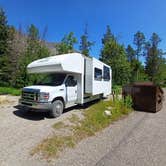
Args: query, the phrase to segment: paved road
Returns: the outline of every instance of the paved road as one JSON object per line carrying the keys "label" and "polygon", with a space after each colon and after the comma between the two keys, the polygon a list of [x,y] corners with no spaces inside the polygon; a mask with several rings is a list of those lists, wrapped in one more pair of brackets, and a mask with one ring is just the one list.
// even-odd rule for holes
{"label": "paved road", "polygon": [[123,137],[117,146],[113,148],[106,154],[97,162],[96,166],[165,166],[166,164],[166,102],[164,102],[164,105],[163,110],[155,114],[142,113],[145,114],[140,120],[140,121],[133,126],[132,130]]}
{"label": "paved road", "polygon": [[157,113],[152,113],[140,112],[136,111],[131,114],[126,118],[118,121],[111,125],[107,128],[98,134],[94,137],[89,138],[79,143],[77,147],[73,150],[66,150],[62,157],[55,161],[55,166],[68,166],[66,165],[75,166],[166,166],[166,100],[161,111]]}

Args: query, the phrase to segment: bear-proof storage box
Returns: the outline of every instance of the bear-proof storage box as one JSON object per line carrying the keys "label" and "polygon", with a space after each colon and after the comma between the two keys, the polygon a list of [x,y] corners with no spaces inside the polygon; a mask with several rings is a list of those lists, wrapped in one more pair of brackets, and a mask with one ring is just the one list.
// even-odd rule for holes
{"label": "bear-proof storage box", "polygon": [[128,95],[131,95],[133,102],[133,108],[136,110],[138,110],[150,112],[156,112],[161,110],[163,102],[164,97],[164,93],[162,89],[158,86],[154,84],[151,82],[138,82],[128,85],[124,86],[123,89],[122,93],[124,97]]}

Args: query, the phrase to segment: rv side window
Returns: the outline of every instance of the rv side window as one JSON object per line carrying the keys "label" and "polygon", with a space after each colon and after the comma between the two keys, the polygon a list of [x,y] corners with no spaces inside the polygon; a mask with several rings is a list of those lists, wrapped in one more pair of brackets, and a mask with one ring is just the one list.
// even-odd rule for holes
{"label": "rv side window", "polygon": [[102,70],[97,68],[94,68],[94,76],[95,80],[97,80],[101,81],[102,79]]}
{"label": "rv side window", "polygon": [[68,87],[73,87],[77,85],[77,81],[75,80],[73,76],[68,76],[67,81],[66,79],[65,85]]}
{"label": "rv side window", "polygon": [[103,69],[103,77],[104,81],[109,81],[110,79],[110,69],[108,67],[104,66]]}

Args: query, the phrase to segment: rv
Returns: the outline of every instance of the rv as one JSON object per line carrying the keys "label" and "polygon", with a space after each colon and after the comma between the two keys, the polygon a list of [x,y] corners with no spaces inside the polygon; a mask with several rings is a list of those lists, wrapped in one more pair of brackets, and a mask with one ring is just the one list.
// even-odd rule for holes
{"label": "rv", "polygon": [[35,85],[30,86],[22,88],[22,94],[19,100],[19,104],[24,107],[32,109],[40,112],[44,110],[49,111],[52,117],[56,117],[60,116],[65,108],[71,107],[78,104],[82,105],[93,100],[99,99],[107,96],[111,93],[112,79],[111,74],[112,76],[111,68],[107,65],[93,57],[87,57],[79,53],[70,53],[61,55],[53,56],[37,60],[29,64],[27,68],[28,73],[34,73],[39,75],[43,75],[43,79]]}

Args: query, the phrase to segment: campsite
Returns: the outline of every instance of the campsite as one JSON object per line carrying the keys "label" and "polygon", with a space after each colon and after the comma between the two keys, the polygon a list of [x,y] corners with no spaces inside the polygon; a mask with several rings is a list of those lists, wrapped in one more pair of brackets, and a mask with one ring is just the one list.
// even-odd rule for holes
{"label": "campsite", "polygon": [[166,78],[166,40],[165,19],[166,1],[160,2],[156,0],[139,1],[127,0],[126,1],[100,0],[69,1],[65,0],[58,1],[48,0],[36,1],[30,0],[26,1],[20,0],[0,0],[0,7],[0,166],[141,166],[166,166],[166,160]]}

